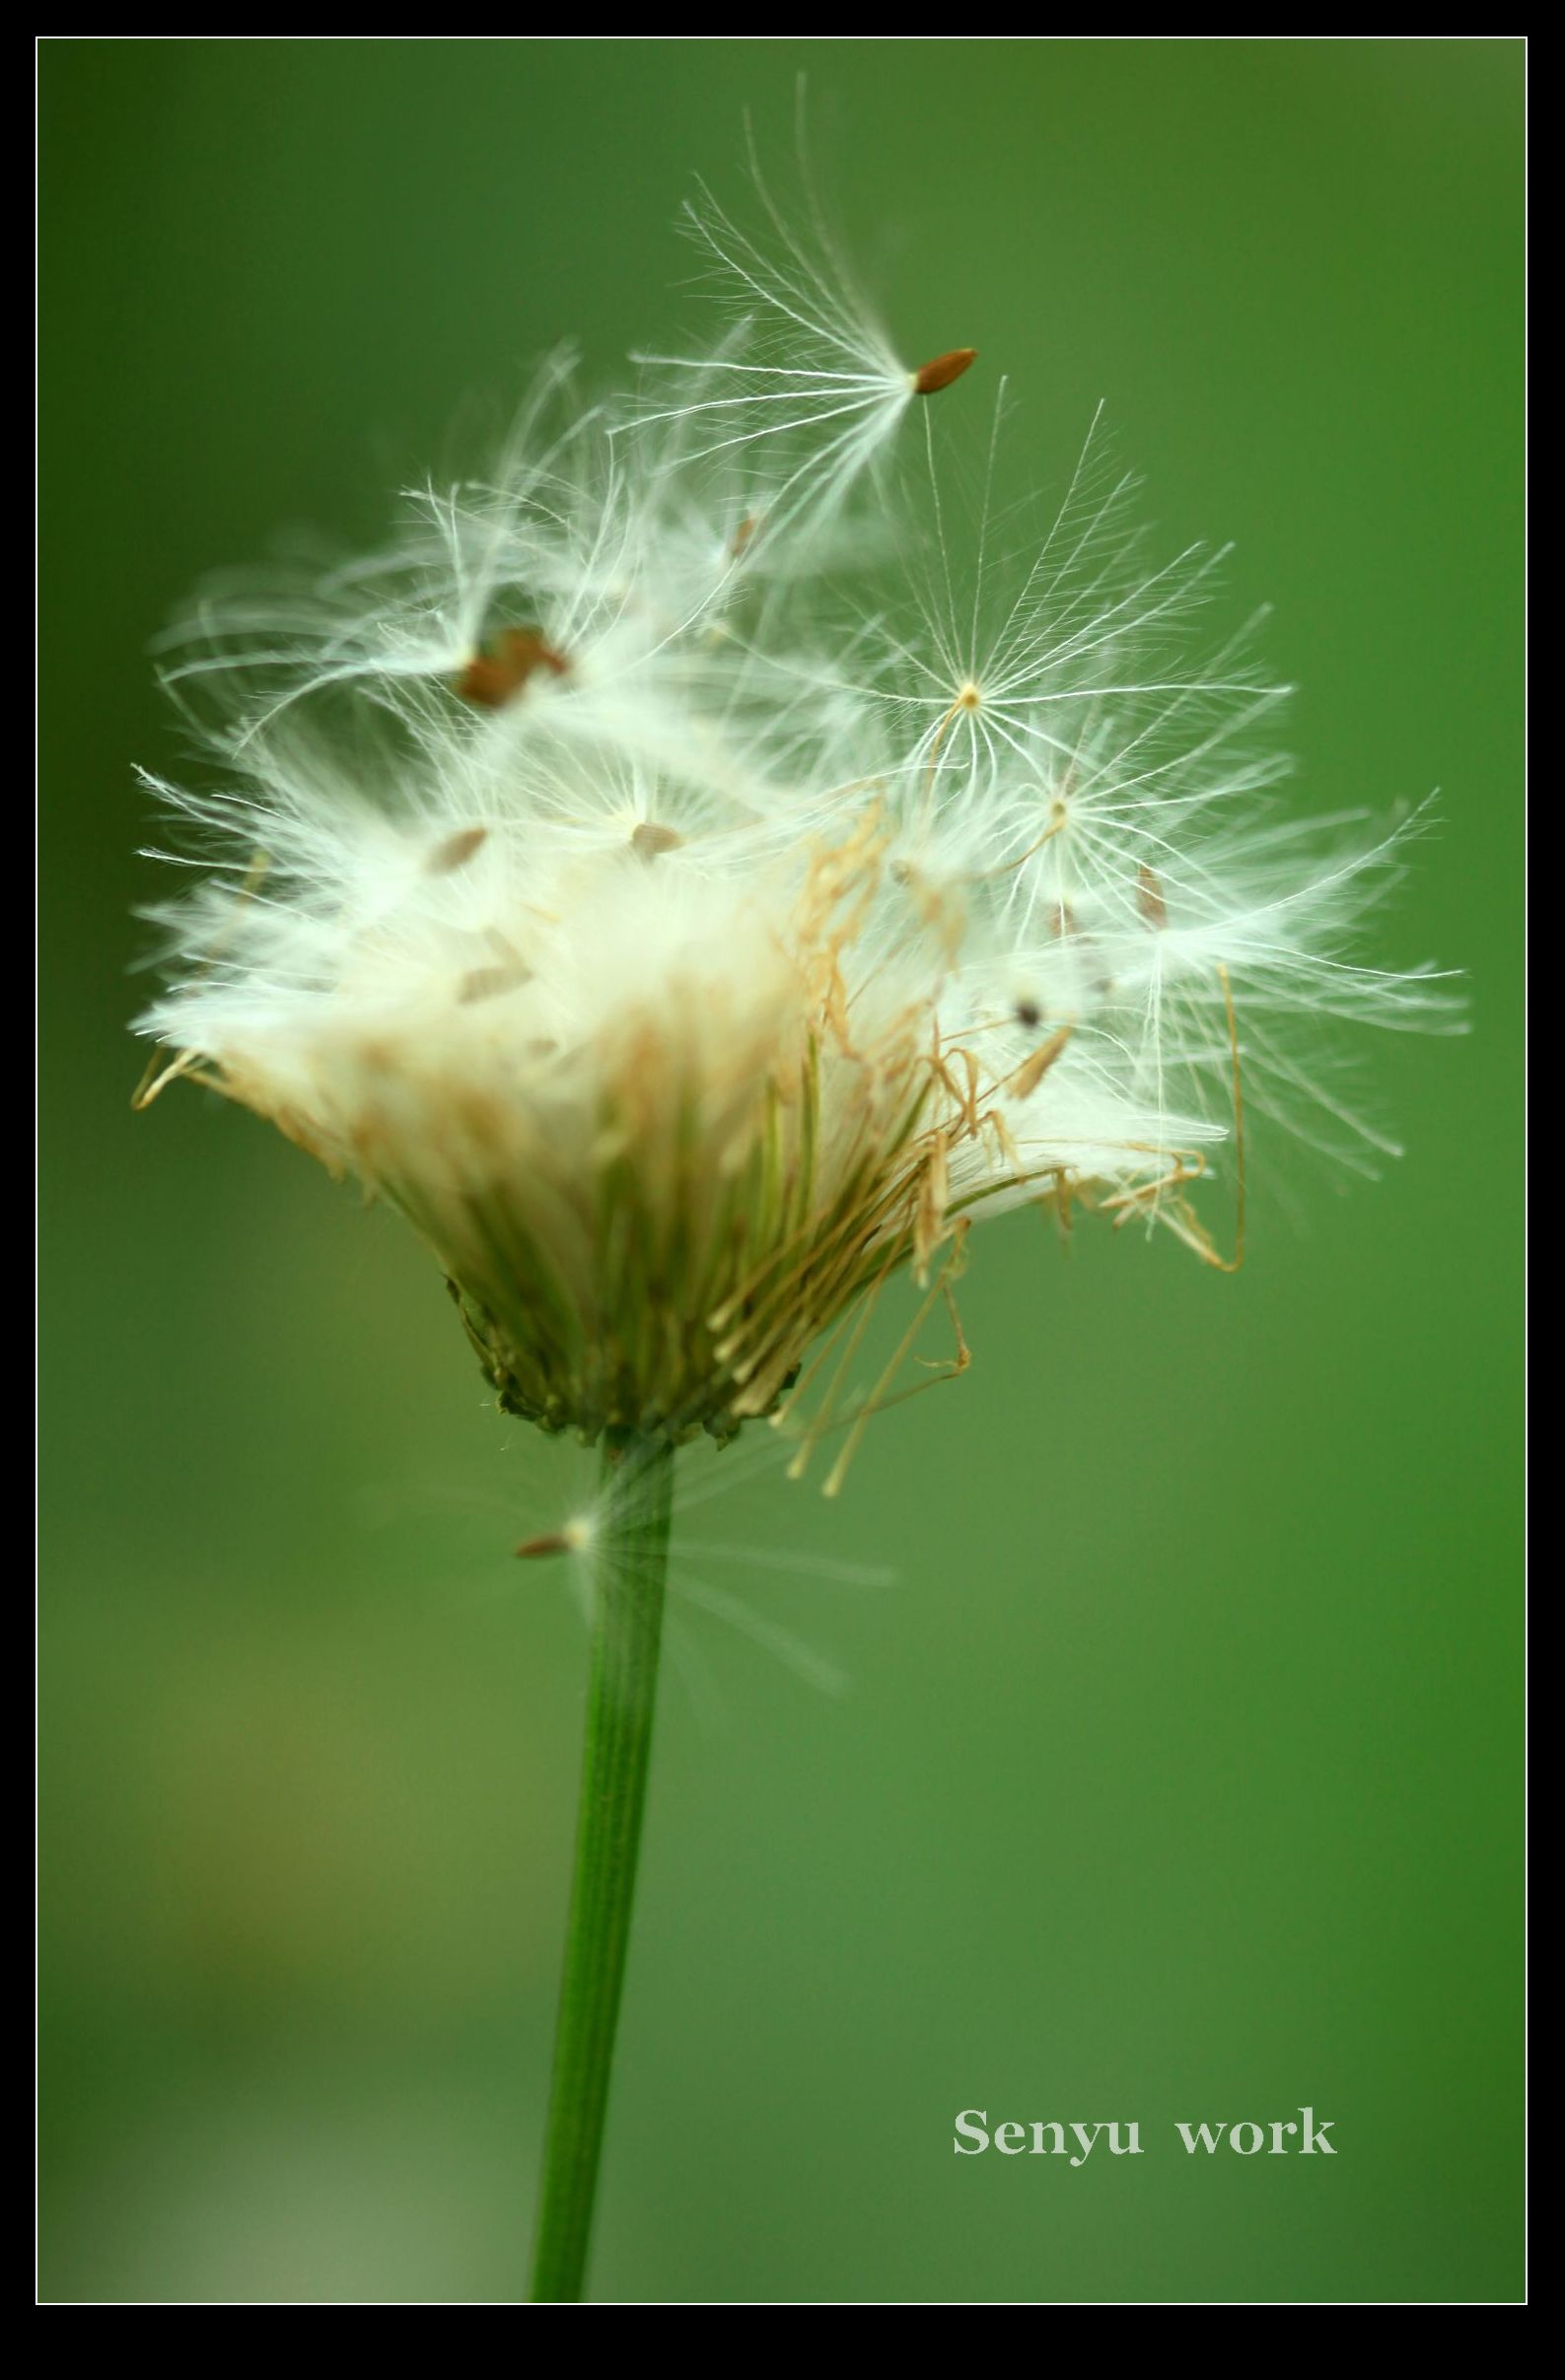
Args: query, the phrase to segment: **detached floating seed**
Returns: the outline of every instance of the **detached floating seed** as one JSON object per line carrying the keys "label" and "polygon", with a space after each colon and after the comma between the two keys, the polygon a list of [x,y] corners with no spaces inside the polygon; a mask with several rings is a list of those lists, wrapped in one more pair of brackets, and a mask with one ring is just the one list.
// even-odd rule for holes
{"label": "detached floating seed", "polygon": [[976,358],[977,350],[969,346],[945,352],[922,365],[913,376],[913,394],[926,397],[945,389],[967,371]]}
{"label": "detached floating seed", "polygon": [[480,708],[500,709],[515,698],[540,668],[557,677],[568,674],[570,665],[566,657],[549,644],[537,627],[512,627],[499,632],[486,651],[473,657],[457,678],[455,689],[460,699]]}

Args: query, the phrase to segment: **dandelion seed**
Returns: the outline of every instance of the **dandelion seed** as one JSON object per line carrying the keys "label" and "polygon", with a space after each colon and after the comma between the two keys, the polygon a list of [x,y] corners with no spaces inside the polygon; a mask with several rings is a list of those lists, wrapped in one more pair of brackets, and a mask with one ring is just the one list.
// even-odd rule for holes
{"label": "dandelion seed", "polygon": [[643,859],[650,860],[664,853],[677,849],[683,839],[674,828],[644,818],[635,825],[630,837],[631,848]]}
{"label": "dandelion seed", "polygon": [[945,389],[965,373],[976,359],[976,350],[970,347],[951,350],[926,362],[912,375],[912,391],[915,396],[927,397]]}
{"label": "dandelion seed", "polygon": [[571,664],[535,629],[509,629],[500,633],[489,650],[470,659],[455,682],[459,698],[479,708],[501,709],[523,691],[532,677],[540,670],[557,677],[568,675]]}
{"label": "dandelion seed", "polygon": [[[798,530],[805,515],[831,518],[864,472],[876,468],[913,403],[951,386],[977,358],[973,347],[953,347],[914,369],[903,363],[838,248],[813,196],[806,161],[807,225],[802,229],[774,200],[751,144],[751,178],[766,229],[753,237],[705,189],[686,207],[683,227],[706,262],[708,284],[735,319],[728,338],[701,354],[641,353],[633,359],[649,374],[647,390],[620,433],[659,434],[670,449],[668,467],[685,475],[741,457],[755,458],[769,474],[769,492],[755,518]],[[741,555],[752,533],[742,524]]]}
{"label": "dandelion seed", "polygon": [[440,842],[430,854],[425,863],[426,872],[434,875],[449,875],[463,866],[487,840],[488,828],[480,826],[460,829]]}

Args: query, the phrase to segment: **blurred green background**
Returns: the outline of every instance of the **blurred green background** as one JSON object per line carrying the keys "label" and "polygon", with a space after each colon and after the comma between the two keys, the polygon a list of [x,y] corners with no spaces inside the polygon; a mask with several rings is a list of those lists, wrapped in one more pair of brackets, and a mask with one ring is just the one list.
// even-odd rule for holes
{"label": "blurred green background", "polygon": [[[472,391],[503,405],[533,357],[575,332],[594,369],[692,312],[672,221],[695,172],[736,189],[747,105],[784,156],[796,75],[849,229],[905,353],[972,340],[1026,401],[1011,460],[1054,481],[1103,395],[1169,537],[1235,536],[1234,612],[1269,597],[1272,661],[1303,689],[1294,799],[1321,810],[1442,793],[1441,822],[1384,941],[1470,972],[1475,1032],[1372,1051],[1407,1148],[1380,1185],[1298,1176],[1274,1148],[1238,1279],[1209,1274],[1173,1242],[1081,1227],[1068,1256],[1022,1215],[982,1235],[962,1297],[976,1363],[870,1433],[840,1507],[737,1453],[693,1474],[602,2205],[599,2294],[653,2299],[1506,2300],[1519,2290],[1520,333],[1523,54],[1517,43],[47,41],[43,45],[46,1544],[43,1599],[43,2293],[47,2299],[506,2299],[524,2269],[559,1953],[584,1683],[582,1628],[566,1582],[509,1557],[518,1535],[557,1520],[581,1490],[581,1458],[486,1409],[434,1268],[252,1120],[177,1090],[138,1118],[125,1031],[155,875],[132,761],[178,772],[148,640],[201,573],[315,524],[374,530],[384,484],[448,455],[452,413]],[[957,2159],[956,2112],[1141,2120],[1139,2162]],[[1188,2161],[1174,2120],[1333,2120],[1337,2158]],[[770,1630],[848,1684],[822,1693],[762,1641]],[[832,1560],[896,1573],[889,1586],[820,1575]]]}

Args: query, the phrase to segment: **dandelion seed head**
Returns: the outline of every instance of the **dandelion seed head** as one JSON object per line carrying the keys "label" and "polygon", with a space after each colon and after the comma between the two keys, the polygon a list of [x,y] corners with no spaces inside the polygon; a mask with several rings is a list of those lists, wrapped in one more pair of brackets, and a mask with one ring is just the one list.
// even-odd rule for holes
{"label": "dandelion seed head", "polygon": [[[1220,555],[1148,553],[1097,427],[1062,495],[1025,546],[980,504],[975,553],[958,564],[932,424],[969,396],[965,346],[909,369],[862,303],[818,224],[795,231],[761,187],[761,234],[702,197],[688,227],[731,301],[719,336],[700,354],[646,357],[627,396],[586,402],[563,356],[548,363],[493,465],[478,477],[413,491],[382,551],[322,571],[218,583],[167,641],[165,676],[208,741],[211,781],[190,791],[146,781],[183,827],[184,891],[162,907],[169,980],[140,1022],[185,1071],[243,1102],[399,1210],[433,1249],[501,1406],[551,1431],[719,1436],[793,1406],[832,1344],[901,1272],[946,1307],[971,1224],[1025,1202],[1164,1225],[1216,1261],[1196,1186],[1236,1153],[1241,1097],[1350,1165],[1385,1146],[1348,1097],[1327,1046],[1336,1023],[1419,1024],[1449,1013],[1434,975],[1366,966],[1356,939],[1420,822],[1379,836],[1343,819],[1313,832],[1276,813],[1278,688],[1251,665],[1247,637],[1208,633]],[[520,1551],[588,1550],[589,1518]]]}

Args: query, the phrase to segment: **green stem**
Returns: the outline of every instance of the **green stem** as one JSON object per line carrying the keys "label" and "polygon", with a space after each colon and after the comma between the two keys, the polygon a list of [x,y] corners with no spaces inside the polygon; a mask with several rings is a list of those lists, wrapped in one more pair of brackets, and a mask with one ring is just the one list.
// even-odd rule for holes
{"label": "green stem", "polygon": [[605,1443],[605,1516],[598,1537],[589,1690],[574,1874],[559,2006],[531,2295],[533,2302],[575,2302],[582,2295],[629,1928],[650,1750],[665,1591],[675,1452],[668,1444],[621,1434]]}

